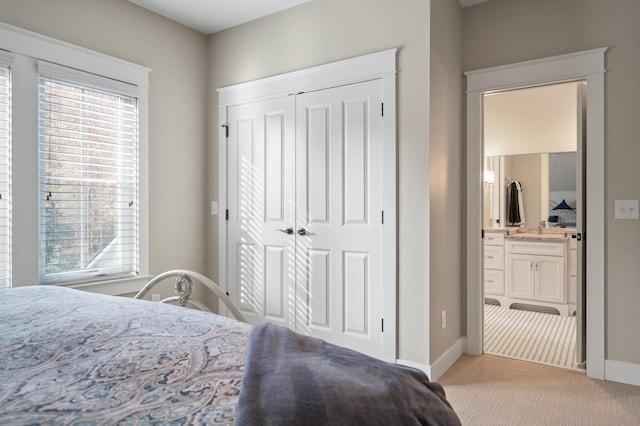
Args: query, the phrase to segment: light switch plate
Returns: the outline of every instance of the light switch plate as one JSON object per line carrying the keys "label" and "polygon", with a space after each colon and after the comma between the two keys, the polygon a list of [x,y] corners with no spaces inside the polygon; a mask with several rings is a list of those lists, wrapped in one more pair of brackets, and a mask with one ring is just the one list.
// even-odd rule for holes
{"label": "light switch plate", "polygon": [[218,213],[218,202],[216,201],[211,201],[211,214],[212,216],[216,216]]}
{"label": "light switch plate", "polygon": [[615,219],[639,219],[639,200],[615,200]]}

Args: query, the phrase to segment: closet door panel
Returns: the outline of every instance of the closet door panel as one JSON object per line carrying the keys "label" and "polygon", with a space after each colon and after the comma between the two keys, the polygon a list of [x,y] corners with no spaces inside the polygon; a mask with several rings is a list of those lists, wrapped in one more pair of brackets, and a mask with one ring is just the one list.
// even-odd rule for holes
{"label": "closet door panel", "polygon": [[239,285],[238,290],[231,293],[235,296],[237,294],[238,299],[237,302],[238,308],[244,313],[254,313],[262,316],[263,312],[261,300],[264,300],[264,290],[257,279],[256,256],[255,244],[240,243],[236,245],[235,256],[235,261],[231,266],[231,271],[236,278]]}
{"label": "closet door panel", "polygon": [[264,258],[265,260],[265,284],[264,288],[268,290],[265,295],[265,317],[270,320],[285,321],[286,306],[285,269],[284,271],[285,253],[285,247],[279,246],[266,246]]}
{"label": "closet door panel", "polygon": [[345,273],[344,275],[345,283],[345,297],[343,309],[345,318],[344,323],[344,332],[365,335],[368,333],[368,302],[367,302],[369,290],[368,263],[368,255],[365,253],[349,252],[345,252],[343,261]]}
{"label": "closet door panel", "polygon": [[344,155],[343,159],[344,181],[344,202],[343,224],[366,224],[368,211],[368,190],[367,185],[370,180],[368,174],[368,137],[367,133],[368,129],[367,110],[369,105],[366,100],[358,100],[344,104]]}
{"label": "closet door panel", "polygon": [[285,152],[284,139],[284,112],[280,111],[275,113],[265,115],[265,144],[264,148],[265,154],[265,196],[264,200],[265,206],[264,210],[266,215],[265,222],[274,222],[278,223],[284,221],[285,196],[284,168],[283,170]]}
{"label": "closet door panel", "polygon": [[311,328],[322,328],[327,329],[331,327],[330,318],[330,291],[331,259],[330,252],[326,250],[309,250],[306,255],[308,267],[306,277],[306,293],[304,293],[306,312],[306,331],[310,332]]}
{"label": "closet door panel", "polygon": [[228,111],[229,136],[228,141],[228,204],[230,208],[228,226],[229,247],[237,247],[229,250],[228,273],[230,295],[251,323],[269,321],[290,327],[294,327],[294,310],[288,304],[295,290],[291,271],[295,269],[295,235],[282,232],[295,224],[294,196],[294,138],[293,125],[294,101],[288,98],[284,98],[231,107]]}
{"label": "closet door panel", "polygon": [[304,160],[306,164],[302,165],[306,170],[306,180],[300,183],[306,182],[307,190],[307,197],[304,203],[308,207],[302,209],[303,221],[309,223],[330,223],[330,201],[331,197],[330,178],[330,130],[330,118],[331,110],[330,105],[321,104],[308,107],[306,113],[306,125],[308,129],[305,146],[307,154]]}
{"label": "closet door panel", "polygon": [[[382,149],[381,82],[372,81],[303,94],[296,97],[296,204],[299,210],[297,229],[304,229],[306,234],[297,237],[297,246],[307,251],[319,250],[328,254],[330,265],[329,288],[328,327],[318,327],[314,321],[309,325],[298,323],[299,330],[308,327],[312,335],[340,345],[352,348],[374,356],[381,356],[382,339],[380,322],[382,283],[382,230],[381,215],[382,211],[381,182]],[[296,266],[301,282],[305,276],[313,277],[318,272],[315,266],[302,256]],[[311,293],[310,305],[314,304]]]}

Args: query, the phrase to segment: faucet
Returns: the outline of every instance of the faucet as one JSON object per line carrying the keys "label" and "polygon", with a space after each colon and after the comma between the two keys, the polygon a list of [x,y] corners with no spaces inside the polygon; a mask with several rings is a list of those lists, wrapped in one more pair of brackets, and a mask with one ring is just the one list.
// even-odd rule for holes
{"label": "faucet", "polygon": [[538,222],[538,235],[541,235],[542,233],[542,228],[545,227],[545,221],[543,220]]}

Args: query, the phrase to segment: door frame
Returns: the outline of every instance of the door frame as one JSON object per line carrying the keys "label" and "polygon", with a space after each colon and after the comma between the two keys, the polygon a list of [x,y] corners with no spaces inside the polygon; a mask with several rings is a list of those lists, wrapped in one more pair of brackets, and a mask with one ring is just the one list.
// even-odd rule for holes
{"label": "door frame", "polygon": [[585,207],[587,218],[586,228],[588,232],[584,239],[586,246],[586,302],[588,315],[586,323],[587,333],[587,375],[593,378],[605,380],[605,240],[604,236],[605,220],[604,148],[605,134],[604,120],[605,84],[604,82],[606,47],[507,65],[466,72],[467,82],[467,217],[467,354],[481,355],[483,351],[483,320],[482,239],[483,220],[482,215],[483,114],[483,95],[490,92],[577,80],[587,80],[586,171],[586,200]]}
{"label": "door frame", "polygon": [[[280,97],[307,91],[324,89],[378,79],[382,80],[384,109],[382,120],[383,158],[383,187],[381,188],[383,196],[384,220],[382,240],[382,265],[383,271],[382,306],[384,323],[383,344],[382,352],[384,361],[395,362],[397,353],[397,203],[396,184],[397,180],[396,161],[396,98],[397,48],[378,52],[275,76],[221,88],[218,89],[218,122],[220,126],[218,137],[219,144],[218,185],[219,214],[218,219],[218,250],[219,272],[218,283],[226,292],[228,289],[227,252],[227,223],[224,212],[228,209],[227,194],[227,111],[230,106]],[[228,315],[225,308],[221,306],[220,313]]]}

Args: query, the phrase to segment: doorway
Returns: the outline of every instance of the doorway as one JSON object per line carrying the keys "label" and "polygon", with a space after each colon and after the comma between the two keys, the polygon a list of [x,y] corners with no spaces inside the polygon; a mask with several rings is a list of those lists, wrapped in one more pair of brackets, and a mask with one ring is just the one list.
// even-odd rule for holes
{"label": "doorway", "polygon": [[604,379],[604,318],[604,109],[604,55],[607,48],[597,49],[481,70],[467,72],[467,296],[467,354],[482,355],[483,347],[483,274],[482,210],[483,120],[483,97],[485,93],[566,81],[583,80],[587,81],[587,95],[589,106],[587,113],[585,166],[589,173],[584,173],[587,191],[585,204],[586,224],[590,234],[583,238],[587,255],[585,267],[585,301],[589,316],[586,322],[587,335],[586,345],[587,373],[590,377]]}
{"label": "doorway", "polygon": [[[484,294],[484,353],[573,369],[578,368],[584,360],[583,337],[585,310],[583,304],[583,272],[578,266],[584,264],[584,249],[580,236],[585,234],[582,175],[586,97],[586,81],[574,81],[486,93],[483,100],[484,156],[483,166]],[[519,203],[512,203],[517,195]]]}

